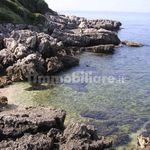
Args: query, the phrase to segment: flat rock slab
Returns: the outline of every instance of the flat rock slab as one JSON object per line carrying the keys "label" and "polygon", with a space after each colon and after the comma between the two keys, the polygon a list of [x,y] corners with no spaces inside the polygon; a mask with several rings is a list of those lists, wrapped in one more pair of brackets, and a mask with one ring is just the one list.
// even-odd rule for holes
{"label": "flat rock slab", "polygon": [[10,138],[14,139],[18,138],[22,136],[26,133],[32,134],[48,132],[50,129],[55,128],[61,130],[64,128],[64,122],[66,114],[65,111],[64,111],[60,109],[56,109],[40,107],[37,108],[31,107],[27,108],[20,108],[16,110],[5,111],[0,113],[0,140],[4,140]]}

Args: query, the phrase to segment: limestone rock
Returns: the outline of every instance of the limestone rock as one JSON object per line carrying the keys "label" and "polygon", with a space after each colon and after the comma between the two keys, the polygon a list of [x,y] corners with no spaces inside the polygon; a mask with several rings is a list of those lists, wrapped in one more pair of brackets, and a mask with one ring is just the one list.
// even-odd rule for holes
{"label": "limestone rock", "polygon": [[144,45],[140,43],[135,42],[123,41],[122,40],[122,44],[130,47],[143,47]]}
{"label": "limestone rock", "polygon": [[0,51],[0,62],[3,67],[6,68],[14,63],[16,59],[15,60],[15,56],[10,50],[6,49],[4,49]]}
{"label": "limestone rock", "polygon": [[16,81],[25,80],[32,75],[41,75],[45,73],[46,71],[45,67],[44,66],[45,62],[42,57],[38,54],[31,54],[29,55],[23,59],[17,61],[14,65],[7,68],[7,74],[10,78],[11,76],[12,81]]}
{"label": "limestone rock", "polygon": [[82,34],[72,34],[65,32],[63,32],[59,30],[54,30],[53,34],[52,35],[53,37],[58,39],[62,41],[65,46],[73,46],[82,47],[93,46],[103,44],[112,44],[116,45],[120,44],[120,41],[117,35],[113,32],[109,32],[105,33],[99,32],[96,34],[91,33],[91,32],[87,35],[86,33],[81,35]]}
{"label": "limestone rock", "polygon": [[3,140],[6,138],[10,138],[15,139],[20,137],[27,133],[31,134],[42,133],[47,132],[51,129],[54,128],[62,130],[64,126],[65,112],[62,110],[50,108],[46,108],[40,107],[36,108],[34,107],[30,107],[28,108],[22,108],[8,111],[4,111],[0,113],[0,132],[1,130],[0,135],[1,140]]}
{"label": "limestone rock", "polygon": [[101,45],[89,47],[83,48],[87,51],[88,51],[96,53],[112,53],[114,50],[115,46],[111,44],[107,45]]}
{"label": "limestone rock", "polygon": [[87,126],[84,124],[80,124],[72,122],[71,122],[64,131],[63,135],[63,139],[65,139],[61,145],[60,148],[60,150],[68,150],[69,147],[69,150],[95,150],[95,149],[99,150],[103,150],[103,149],[111,147],[112,144],[111,141],[107,141],[102,138],[99,138],[97,135],[96,131],[93,126]]}

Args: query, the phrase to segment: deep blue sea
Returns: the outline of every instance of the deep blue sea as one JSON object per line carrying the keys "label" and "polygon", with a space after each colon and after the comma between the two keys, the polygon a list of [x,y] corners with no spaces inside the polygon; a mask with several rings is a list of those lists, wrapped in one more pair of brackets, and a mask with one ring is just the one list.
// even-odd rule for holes
{"label": "deep blue sea", "polygon": [[104,12],[63,12],[64,14],[85,17],[91,19],[106,19],[117,20],[122,23],[122,29],[118,33],[121,40],[125,40],[143,43],[145,46],[140,48],[122,47],[115,50],[114,54],[108,55],[104,55],[89,53],[83,53],[80,57],[80,65],[70,70],[63,73],[63,74],[68,75],[76,71],[93,71],[97,74],[105,76],[106,75],[112,75],[116,77],[122,76],[126,78],[124,84],[115,83],[117,84],[83,84],[83,83],[75,85],[58,85],[44,91],[38,91],[30,92],[24,90],[30,85],[19,83],[12,86],[12,90],[21,89],[10,97],[16,100],[16,104],[27,105],[40,105],[38,104],[60,107],[66,110],[69,114],[69,118],[83,120],[96,126],[100,135],[113,137],[115,145],[119,145],[131,143],[135,139],[134,135],[138,134],[142,129],[146,123],[150,121],[150,13],[126,13]]}

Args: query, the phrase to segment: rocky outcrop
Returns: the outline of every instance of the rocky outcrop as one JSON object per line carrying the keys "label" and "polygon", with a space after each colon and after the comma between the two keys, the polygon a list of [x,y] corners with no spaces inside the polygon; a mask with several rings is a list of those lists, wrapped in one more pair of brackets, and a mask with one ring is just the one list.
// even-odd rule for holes
{"label": "rocky outcrop", "polygon": [[108,31],[109,32],[98,32],[100,31],[94,32],[77,33],[75,32],[70,33],[66,32],[63,32],[57,29],[55,29],[52,35],[54,37],[62,41],[65,46],[73,46],[82,47],[93,46],[103,44],[112,44],[116,45],[120,44],[120,41],[117,35],[116,34],[116,33]]}
{"label": "rocky outcrop", "polygon": [[65,139],[61,145],[60,148],[60,150],[68,150],[69,147],[69,150],[93,150],[95,149],[102,150],[106,148],[110,148],[111,144],[112,145],[111,141],[108,141],[103,138],[99,138],[96,132],[96,131],[93,126],[88,126],[84,124],[82,124],[71,122],[64,131],[63,135],[63,139]]}
{"label": "rocky outcrop", "polygon": [[73,29],[82,28],[86,28],[101,29],[101,28],[104,29],[112,31],[112,30],[116,31],[120,29],[121,23],[117,21],[109,20],[99,19],[101,20],[96,19],[98,20],[89,20],[83,17],[72,16],[58,15],[54,17],[53,15],[49,15],[49,13],[47,13],[46,16],[49,23],[49,26],[53,29],[57,28],[58,29],[70,29],[68,30]]}
{"label": "rocky outcrop", "polygon": [[65,50],[65,49],[62,42],[55,38],[45,33],[41,32],[41,33],[29,30],[15,30],[10,33],[9,32],[9,37],[3,39],[4,45],[5,48],[0,51],[0,63],[1,61],[0,68],[1,74],[6,72],[9,77],[10,77],[12,81],[20,81],[28,79],[29,75],[40,75],[51,74],[59,72],[61,70],[72,67],[79,64],[79,60],[71,55],[71,53],[67,52],[70,50]]}
{"label": "rocky outcrop", "polygon": [[84,48],[84,51],[87,51],[97,53],[112,53],[114,50],[114,45],[110,44],[106,45],[101,45],[89,47]]}
{"label": "rocky outcrop", "polygon": [[78,149],[83,150],[94,150],[98,149],[101,150],[108,148],[113,144],[109,141],[103,138],[98,137],[97,133],[93,126],[89,126],[82,124],[72,122],[68,124],[66,128],[64,126],[64,121],[66,114],[63,110],[58,109],[38,107],[39,108],[31,107],[28,108],[19,108],[16,110],[11,110],[0,113],[0,149],[11,149],[9,150],[18,149],[27,150],[32,149],[36,150],[39,149],[50,150],[48,149],[55,150],[74,150]]}
{"label": "rocky outcrop", "polygon": [[36,54],[31,54],[21,60],[19,60],[12,66],[8,67],[6,71],[7,71],[7,74],[10,78],[11,76],[12,81],[21,81],[25,80],[31,75],[41,75],[45,73],[44,60],[41,56],[42,55],[38,54],[34,53]]}
{"label": "rocky outcrop", "polygon": [[110,20],[89,20],[85,18],[81,17],[60,15],[48,8],[48,5],[42,0],[33,0],[32,2],[29,0],[20,0],[12,1],[14,0],[6,1],[2,0],[0,3],[3,8],[8,5],[8,10],[14,14],[14,18],[13,19],[11,13],[6,13],[0,12],[0,16],[2,24],[0,24],[0,75],[5,75],[9,76],[12,81],[18,81],[27,80],[29,75],[50,75],[69,68],[79,65],[79,60],[76,55],[83,51],[88,51],[98,53],[109,53],[113,51],[116,46],[120,44],[120,41],[117,35],[116,31],[118,31],[122,23],[116,21]]}
{"label": "rocky outcrop", "polygon": [[130,47],[143,47],[144,45],[140,43],[135,42],[123,41],[122,40],[122,44]]}

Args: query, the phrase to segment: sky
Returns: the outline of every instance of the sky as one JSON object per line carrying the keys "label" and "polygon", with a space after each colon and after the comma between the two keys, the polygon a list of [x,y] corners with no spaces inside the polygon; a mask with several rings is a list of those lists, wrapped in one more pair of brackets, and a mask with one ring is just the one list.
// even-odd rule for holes
{"label": "sky", "polygon": [[49,5],[50,8],[56,11],[109,11],[126,12],[150,12],[150,0],[45,0]]}

